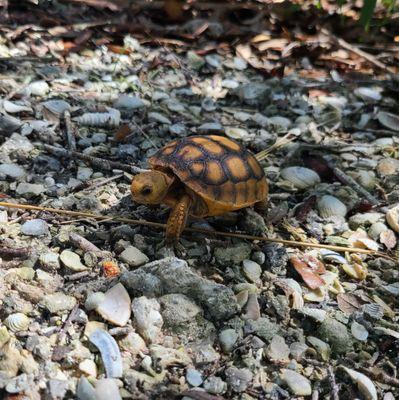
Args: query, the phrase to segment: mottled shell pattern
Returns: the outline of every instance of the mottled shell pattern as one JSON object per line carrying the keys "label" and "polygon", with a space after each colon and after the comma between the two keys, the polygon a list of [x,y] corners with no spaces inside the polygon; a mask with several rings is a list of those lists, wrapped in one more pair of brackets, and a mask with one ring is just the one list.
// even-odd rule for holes
{"label": "mottled shell pattern", "polygon": [[207,136],[193,136],[171,142],[150,158],[149,163],[153,169],[170,170],[186,185],[197,194],[207,200],[208,205],[220,203],[233,209],[246,207],[266,198],[268,191],[268,187],[264,172],[255,157],[241,145],[234,141],[222,136],[211,135]]}

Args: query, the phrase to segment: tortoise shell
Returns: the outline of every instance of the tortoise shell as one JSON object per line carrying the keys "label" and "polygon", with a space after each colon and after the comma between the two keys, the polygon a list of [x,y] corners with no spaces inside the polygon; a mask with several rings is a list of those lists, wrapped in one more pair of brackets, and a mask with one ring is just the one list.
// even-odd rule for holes
{"label": "tortoise shell", "polygon": [[222,212],[246,207],[266,199],[268,191],[268,187],[264,172],[256,159],[251,153],[238,143],[225,137],[213,135],[207,136],[194,136],[172,141],[150,158],[149,163],[153,169],[166,170],[172,171],[188,188],[205,200],[210,210],[209,215],[218,215],[211,209],[218,209]]}

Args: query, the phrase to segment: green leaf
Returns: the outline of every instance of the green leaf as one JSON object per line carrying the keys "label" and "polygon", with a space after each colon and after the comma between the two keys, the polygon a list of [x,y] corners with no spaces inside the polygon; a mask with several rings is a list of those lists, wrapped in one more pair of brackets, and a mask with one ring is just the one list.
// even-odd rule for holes
{"label": "green leaf", "polygon": [[360,22],[365,28],[367,31],[369,28],[371,19],[374,12],[374,10],[376,6],[377,0],[364,0],[363,5],[360,16]]}

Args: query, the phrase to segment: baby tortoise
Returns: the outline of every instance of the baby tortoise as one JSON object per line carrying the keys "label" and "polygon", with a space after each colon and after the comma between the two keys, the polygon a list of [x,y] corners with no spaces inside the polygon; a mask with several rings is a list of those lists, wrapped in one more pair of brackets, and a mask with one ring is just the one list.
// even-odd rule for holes
{"label": "baby tortoise", "polygon": [[152,170],[138,174],[133,178],[131,186],[132,197],[136,202],[151,205],[163,203],[172,209],[167,223],[166,236],[166,243],[176,243],[184,229],[188,215],[199,217],[215,216],[254,205],[258,210],[265,211],[268,191],[268,186],[263,169],[253,155],[237,142],[222,136],[210,135],[208,136],[193,136],[173,141],[168,144],[148,160]]}

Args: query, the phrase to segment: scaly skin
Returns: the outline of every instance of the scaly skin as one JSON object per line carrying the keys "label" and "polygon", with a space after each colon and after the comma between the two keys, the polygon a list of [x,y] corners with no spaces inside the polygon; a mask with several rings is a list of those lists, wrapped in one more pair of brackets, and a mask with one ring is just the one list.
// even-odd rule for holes
{"label": "scaly skin", "polygon": [[166,242],[170,244],[173,243],[177,243],[183,230],[185,226],[192,202],[190,197],[185,193],[176,203],[173,208],[171,212],[167,223],[166,234]]}

